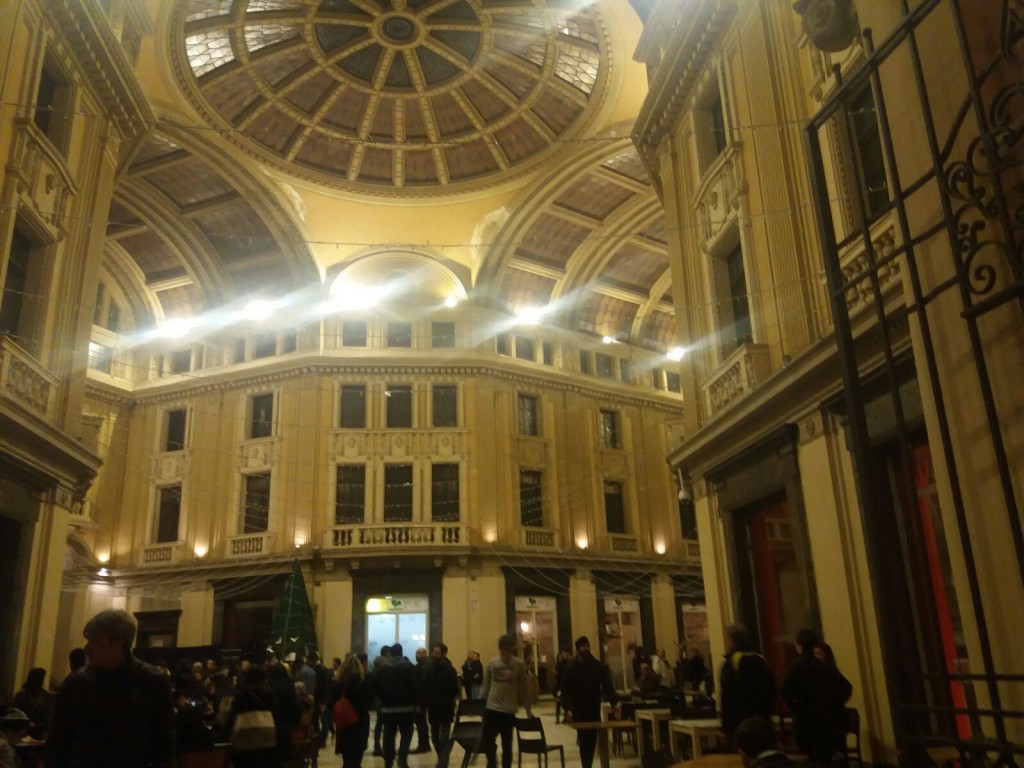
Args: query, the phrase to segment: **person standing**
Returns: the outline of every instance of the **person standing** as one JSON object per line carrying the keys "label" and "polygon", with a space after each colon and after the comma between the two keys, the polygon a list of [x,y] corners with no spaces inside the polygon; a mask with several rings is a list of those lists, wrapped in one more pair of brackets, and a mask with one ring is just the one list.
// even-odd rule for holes
{"label": "person standing", "polygon": [[448,648],[443,642],[432,647],[432,665],[426,682],[424,696],[427,706],[432,740],[438,757],[437,768],[447,768],[450,748],[450,738],[456,703],[460,693],[460,687],[457,672],[447,656]]}
{"label": "person standing", "polygon": [[513,655],[516,647],[516,639],[510,635],[504,635],[498,640],[499,655],[488,662],[484,669],[481,697],[486,701],[480,745],[487,757],[487,768],[496,768],[496,738],[500,734],[502,745],[502,768],[512,768],[512,735],[515,725],[515,717],[520,704],[525,708],[527,717],[532,717],[532,704],[528,686],[527,671],[524,662]]}
{"label": "person standing", "polygon": [[720,674],[720,707],[723,732],[731,739],[738,725],[749,717],[760,716],[770,721],[776,694],[775,678],[765,659],[753,651],[749,633],[744,626],[737,624],[728,625],[726,640],[727,650]]}
{"label": "person standing", "polygon": [[793,731],[800,751],[808,755],[811,761],[823,765],[829,765],[837,753],[845,748],[845,704],[852,692],[852,685],[836,667],[815,657],[814,650],[820,639],[816,630],[805,628],[797,632],[796,645],[799,655],[787,672],[782,684],[782,698],[794,716]]}
{"label": "person standing", "polygon": [[419,698],[415,667],[403,656],[403,647],[399,642],[391,646],[391,658],[380,667],[376,686],[379,702],[378,716],[383,722],[383,738],[382,749],[385,768],[392,768],[395,761],[395,735],[399,733],[398,768],[408,768],[408,758],[415,721],[415,713]]}
{"label": "person standing", "polygon": [[348,728],[336,734],[335,753],[341,755],[342,768],[359,768],[369,740],[370,709],[372,702],[372,694],[363,664],[357,656],[350,655],[339,670],[336,683],[335,694],[328,697],[329,705],[326,709],[330,712],[338,699],[345,698],[350,702],[358,714],[358,720]]}
{"label": "person standing", "polygon": [[[391,658],[391,647],[385,645],[381,650],[380,654],[374,659],[372,668],[370,672],[372,687],[376,697],[376,692],[379,688],[379,681],[378,676],[381,669]],[[378,714],[374,728],[374,741],[373,756],[382,756],[381,740],[382,736],[383,720],[380,716],[379,701],[376,702]],[[342,666],[339,662],[338,669]]]}
{"label": "person standing", "polygon": [[565,671],[573,657],[569,645],[560,649],[555,666],[555,722],[557,725],[560,721],[561,709],[561,693],[562,681]]}
{"label": "person standing", "polygon": [[32,668],[28,673],[24,685],[15,695],[12,703],[14,707],[24,712],[30,719],[29,735],[36,740],[46,741],[49,726],[52,698],[52,694],[44,688],[47,671],[43,668]]}
{"label": "person standing", "polygon": [[463,680],[467,699],[477,699],[481,698],[480,691],[483,681],[484,669],[478,652],[470,650],[462,666]]}
{"label": "person standing", "polygon": [[[564,672],[561,685],[562,701],[566,724],[577,722],[596,722],[601,720],[601,702],[606,699],[614,708],[613,715],[616,720],[620,715],[618,698],[607,667],[592,655],[589,639],[584,635],[575,641],[576,655]],[[581,730],[576,732],[582,768],[591,768],[598,737],[597,731]]]}
{"label": "person standing", "polygon": [[416,753],[426,753],[431,751],[427,714],[427,703],[426,685],[431,669],[431,660],[428,658],[426,648],[418,648],[415,652],[417,685],[420,695],[417,707],[415,720],[417,736],[417,747],[411,752]]}
{"label": "person standing", "polygon": [[174,713],[170,679],[159,668],[139,661],[131,652],[137,625],[132,615],[123,610],[107,609],[93,616],[85,625],[87,666],[67,677],[59,690],[47,745],[47,765],[53,768],[170,768],[174,749]]}

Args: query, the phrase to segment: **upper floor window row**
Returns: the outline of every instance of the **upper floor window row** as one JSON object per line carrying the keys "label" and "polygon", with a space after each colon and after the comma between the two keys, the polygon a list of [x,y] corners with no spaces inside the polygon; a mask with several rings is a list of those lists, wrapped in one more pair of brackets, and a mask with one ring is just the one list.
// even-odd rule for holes
{"label": "upper floor window row", "polygon": [[[388,384],[384,392],[384,427],[391,429],[412,429],[417,423],[413,386],[404,384]],[[368,425],[368,393],[366,384],[344,384],[340,390],[339,427],[347,429],[365,429]],[[430,389],[430,426],[440,428],[458,426],[458,389],[456,384],[433,384]]]}
{"label": "upper floor window row", "polygon": [[[427,346],[431,348],[454,348],[456,344],[456,323],[448,321],[439,321],[431,322],[429,328],[429,337],[422,344],[417,337],[419,330],[413,323],[401,321],[388,321],[381,331],[383,344],[386,348],[413,348]],[[341,323],[340,343],[342,347],[357,348],[373,347],[369,325],[366,321],[346,320]]]}

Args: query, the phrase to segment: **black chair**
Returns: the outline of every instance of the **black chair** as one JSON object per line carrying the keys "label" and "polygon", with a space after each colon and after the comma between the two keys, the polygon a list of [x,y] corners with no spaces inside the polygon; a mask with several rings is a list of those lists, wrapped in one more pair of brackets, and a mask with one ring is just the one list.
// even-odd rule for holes
{"label": "black chair", "polygon": [[562,745],[549,745],[546,740],[541,720],[537,717],[530,718],[516,718],[516,725],[518,756],[518,766],[521,768],[523,754],[536,754],[538,758],[538,768],[541,768],[542,755],[544,768],[548,768],[548,756],[550,752],[557,751],[560,757],[562,768],[565,768],[565,760],[564,749]]}
{"label": "black chair", "polygon": [[846,725],[844,737],[844,751],[848,757],[848,766],[853,766],[852,758],[856,757],[856,768],[860,768],[862,764],[862,759],[860,737],[860,720],[859,711],[855,708],[845,707]]}
{"label": "black chair", "polygon": [[483,727],[483,719],[485,708],[485,701],[476,699],[464,699],[459,702],[451,735],[449,747],[449,756],[452,745],[457,744],[465,751],[461,768],[467,768],[473,756],[480,752],[480,744]]}

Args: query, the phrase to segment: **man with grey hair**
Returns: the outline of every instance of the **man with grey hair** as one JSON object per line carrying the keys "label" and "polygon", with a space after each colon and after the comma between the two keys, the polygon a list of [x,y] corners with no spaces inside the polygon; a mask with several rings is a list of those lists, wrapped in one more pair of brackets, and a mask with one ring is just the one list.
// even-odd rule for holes
{"label": "man with grey hair", "polygon": [[47,743],[47,766],[54,768],[168,768],[172,764],[174,741],[173,703],[169,678],[159,668],[139,661],[131,653],[136,631],[135,619],[124,610],[108,609],[97,614],[85,624],[87,666],[67,677],[58,692],[52,728]]}

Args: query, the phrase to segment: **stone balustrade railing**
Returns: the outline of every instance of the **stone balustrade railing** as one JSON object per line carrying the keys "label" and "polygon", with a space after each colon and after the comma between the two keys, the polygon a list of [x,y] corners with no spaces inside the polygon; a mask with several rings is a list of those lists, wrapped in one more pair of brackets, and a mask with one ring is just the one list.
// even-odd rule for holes
{"label": "stone balustrade railing", "polygon": [[366,548],[373,549],[429,547],[468,547],[470,543],[468,527],[458,523],[386,523],[382,524],[365,524],[333,526],[326,531],[325,549],[347,549]]}
{"label": "stone balustrade railing", "polygon": [[770,375],[770,359],[767,345],[759,344],[744,344],[736,349],[702,386],[708,416],[713,417],[748,394]]}
{"label": "stone balustrade railing", "polygon": [[59,383],[58,378],[47,370],[23,350],[10,337],[0,334],[0,391],[7,397],[18,402],[48,422],[53,422],[55,414],[56,400]]}

